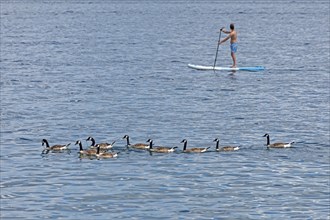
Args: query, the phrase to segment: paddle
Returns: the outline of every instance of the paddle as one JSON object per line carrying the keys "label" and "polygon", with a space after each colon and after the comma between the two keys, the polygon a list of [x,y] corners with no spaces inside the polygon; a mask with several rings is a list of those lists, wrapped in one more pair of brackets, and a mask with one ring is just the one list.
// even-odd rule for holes
{"label": "paddle", "polygon": [[214,62],[213,69],[215,68],[217,58],[219,46],[219,42],[221,38],[221,33],[223,29],[223,28],[220,29],[219,40],[218,41],[216,53]]}

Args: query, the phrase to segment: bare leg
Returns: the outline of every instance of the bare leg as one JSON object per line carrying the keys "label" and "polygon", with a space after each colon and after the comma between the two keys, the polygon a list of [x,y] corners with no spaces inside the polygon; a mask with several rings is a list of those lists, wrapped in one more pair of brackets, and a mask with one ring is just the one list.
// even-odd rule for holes
{"label": "bare leg", "polygon": [[233,62],[232,68],[236,68],[237,67],[236,62],[236,56],[234,52],[231,52],[231,54]]}

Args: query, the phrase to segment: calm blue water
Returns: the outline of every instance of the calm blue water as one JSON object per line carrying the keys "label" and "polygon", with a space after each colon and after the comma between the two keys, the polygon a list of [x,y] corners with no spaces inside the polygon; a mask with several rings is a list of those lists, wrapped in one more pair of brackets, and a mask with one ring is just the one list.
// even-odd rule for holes
{"label": "calm blue water", "polygon": [[[167,2],[151,1],[35,1],[1,1],[1,185],[1,219],[208,219],[329,219],[330,132],[329,51],[329,1],[323,1],[263,1],[171,1]],[[219,28],[235,22],[239,35],[239,47],[237,55],[239,66],[264,65],[266,72],[202,72],[187,68],[187,64],[213,65]],[[99,160],[79,159],[74,141],[81,140],[86,147],[85,139],[91,135],[99,142],[116,140],[115,150],[121,152],[115,160]],[[132,142],[144,142],[151,137],[156,145],[179,146],[178,153],[162,155],[145,152],[127,151],[122,136],[129,134]],[[51,153],[42,157],[41,141],[44,137],[52,144],[71,143],[71,153]],[[295,148],[266,150],[264,133],[269,133],[272,141],[296,141]],[[203,154],[180,154],[182,138],[188,139],[188,147],[211,146],[211,152]],[[229,153],[215,153],[213,140],[218,136],[223,144],[241,145],[241,151]],[[231,66],[228,43],[220,46],[217,65]]]}

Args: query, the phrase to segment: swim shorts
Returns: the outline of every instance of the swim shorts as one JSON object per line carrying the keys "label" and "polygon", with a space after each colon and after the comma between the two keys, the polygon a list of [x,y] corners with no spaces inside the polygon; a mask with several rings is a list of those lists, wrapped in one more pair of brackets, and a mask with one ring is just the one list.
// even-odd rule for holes
{"label": "swim shorts", "polygon": [[231,52],[236,53],[237,51],[238,44],[237,43],[234,43],[230,44],[230,46]]}

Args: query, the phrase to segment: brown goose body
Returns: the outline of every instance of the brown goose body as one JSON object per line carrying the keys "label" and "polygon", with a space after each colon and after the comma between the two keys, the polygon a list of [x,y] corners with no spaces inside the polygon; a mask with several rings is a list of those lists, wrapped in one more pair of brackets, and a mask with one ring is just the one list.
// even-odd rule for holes
{"label": "brown goose body", "polygon": [[129,137],[130,136],[126,135],[122,138],[127,140],[127,144],[126,145],[127,147],[141,150],[148,150],[149,148],[149,144],[141,143],[130,144]]}
{"label": "brown goose body", "polygon": [[97,150],[95,149],[90,149],[84,150],[82,146],[82,144],[80,140],[76,141],[75,145],[79,145],[79,153],[80,155],[89,156],[95,156],[97,152]]}
{"label": "brown goose body", "polygon": [[290,148],[294,143],[294,141],[285,143],[283,142],[278,142],[270,144],[270,139],[269,134],[266,133],[263,137],[266,137],[267,138],[267,142],[266,144],[267,148]]}
{"label": "brown goose body", "polygon": [[[113,148],[113,144],[114,145],[116,141],[111,142],[113,143],[101,143],[97,144],[99,145],[101,149],[106,150]],[[90,147],[90,148],[94,149],[95,148],[96,150],[96,143],[94,138],[93,137],[89,137],[85,140],[87,141],[91,141],[92,143]]]}
{"label": "brown goose body", "polygon": [[220,152],[221,151],[234,151],[239,150],[239,146],[226,146],[220,147],[219,144],[219,140],[217,137],[214,141],[216,142],[216,151]]}
{"label": "brown goose body", "polygon": [[203,153],[207,151],[210,147],[202,148],[195,148],[197,147],[193,148],[187,149],[187,141],[188,140],[184,139],[180,142],[183,143],[184,143],[183,152],[186,153]]}
{"label": "brown goose body", "polygon": [[56,152],[60,152],[64,150],[68,150],[69,149],[68,146],[72,143],[69,143],[65,145],[56,145],[50,146],[47,140],[45,139],[43,139],[42,142],[42,146],[46,145],[45,149],[43,151],[44,154],[45,152],[48,153],[49,151]]}
{"label": "brown goose body", "polygon": [[98,145],[100,144],[96,145],[97,152],[96,153],[96,157],[99,158],[116,158],[118,156],[119,152],[115,153],[109,152],[100,152],[100,145]]}
{"label": "brown goose body", "polygon": [[170,153],[174,152],[177,147],[171,147],[157,146],[153,146],[153,140],[149,139],[147,141],[149,144],[149,149],[151,152],[166,153]]}

